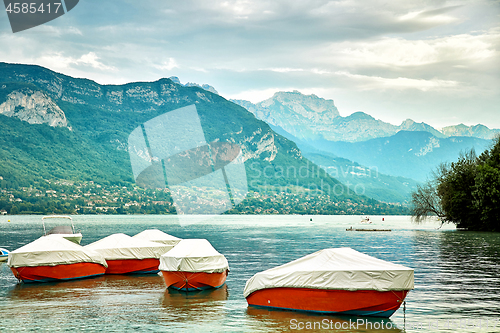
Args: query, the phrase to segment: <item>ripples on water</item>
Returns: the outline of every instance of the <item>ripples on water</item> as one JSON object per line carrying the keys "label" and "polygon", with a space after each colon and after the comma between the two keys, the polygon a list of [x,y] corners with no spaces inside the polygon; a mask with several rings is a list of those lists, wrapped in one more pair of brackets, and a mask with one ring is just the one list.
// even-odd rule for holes
{"label": "ripples on water", "polygon": [[[141,331],[160,332],[170,331],[211,332],[270,332],[291,331],[296,323],[316,325],[316,331],[343,332],[500,332],[500,233],[459,232],[452,230],[435,230],[435,224],[412,225],[406,217],[386,217],[384,223],[378,216],[374,225],[361,225],[357,216],[317,216],[313,217],[297,216],[221,216],[201,224],[194,224],[182,227],[176,223],[175,218],[162,216],[74,216],[75,225],[83,235],[82,246],[114,233],[121,232],[132,235],[148,228],[156,228],[182,238],[206,238],[228,259],[231,270],[225,286],[217,290],[194,293],[185,293],[166,289],[162,278],[157,275],[127,276],[102,276],[98,278],[56,283],[34,284],[18,284],[6,264],[0,265],[0,286],[1,332],[43,331],[54,332],[60,331],[115,332]],[[389,320],[339,316],[320,316],[284,311],[270,311],[248,307],[242,294],[245,283],[255,273],[290,261],[324,248],[347,246],[376,257],[415,268],[415,289],[408,294],[405,314],[400,308]],[[10,216],[0,218],[0,246],[13,250],[41,236],[41,221],[39,216]],[[351,225],[358,228],[392,228],[393,232],[346,232]],[[349,325],[351,329],[334,329]],[[353,328],[352,323],[359,323],[358,329]],[[393,328],[387,329],[388,321]]]}

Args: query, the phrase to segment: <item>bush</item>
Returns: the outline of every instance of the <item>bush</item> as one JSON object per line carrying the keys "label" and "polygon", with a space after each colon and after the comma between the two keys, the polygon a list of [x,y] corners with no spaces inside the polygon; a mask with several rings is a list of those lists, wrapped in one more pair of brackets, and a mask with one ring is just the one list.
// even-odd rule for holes
{"label": "bush", "polygon": [[480,157],[476,157],[473,150],[460,156],[458,161],[447,165],[442,163],[434,174],[433,179],[423,186],[419,186],[412,196],[412,215],[414,220],[419,222],[432,215],[438,216],[444,223],[449,222],[467,230],[488,231],[500,231],[500,137],[496,137],[492,148],[484,152]]}

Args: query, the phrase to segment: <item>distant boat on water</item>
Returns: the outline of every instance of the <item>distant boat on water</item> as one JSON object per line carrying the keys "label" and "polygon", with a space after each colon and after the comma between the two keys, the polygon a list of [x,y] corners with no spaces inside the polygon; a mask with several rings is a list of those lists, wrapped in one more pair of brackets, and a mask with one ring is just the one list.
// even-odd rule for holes
{"label": "distant boat on water", "polygon": [[362,218],[360,223],[363,224],[371,224],[372,222],[368,216],[363,218]]}

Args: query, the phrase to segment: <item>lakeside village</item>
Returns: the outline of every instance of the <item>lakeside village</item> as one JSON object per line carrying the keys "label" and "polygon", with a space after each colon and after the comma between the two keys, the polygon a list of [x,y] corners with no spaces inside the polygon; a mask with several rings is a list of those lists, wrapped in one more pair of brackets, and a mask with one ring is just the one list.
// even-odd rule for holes
{"label": "lakeside village", "polygon": [[[63,180],[37,182],[29,187],[17,187],[2,178],[0,182],[0,214],[6,215],[27,214],[177,214],[171,198],[169,189],[145,189],[132,184],[119,185],[107,184],[99,184],[92,181],[82,182],[63,181]],[[234,208],[226,212],[226,214],[255,214],[342,215],[387,214],[396,215],[409,213],[407,207],[382,203],[368,198],[362,202],[344,198],[340,201],[338,197],[319,193],[291,185],[287,188],[260,188],[256,191],[250,191],[242,202]],[[208,192],[208,189],[200,188],[199,192]]]}

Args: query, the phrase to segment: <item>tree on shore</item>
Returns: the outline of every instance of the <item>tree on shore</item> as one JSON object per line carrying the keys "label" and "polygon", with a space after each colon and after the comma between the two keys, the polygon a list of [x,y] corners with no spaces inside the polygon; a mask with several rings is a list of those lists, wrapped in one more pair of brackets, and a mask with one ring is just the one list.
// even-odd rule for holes
{"label": "tree on shore", "polygon": [[473,150],[461,155],[457,161],[450,164],[441,164],[434,173],[432,179],[422,186],[418,186],[416,191],[412,195],[412,216],[415,222],[421,222],[430,216],[436,216],[444,223],[454,223],[457,227],[469,230],[484,231],[500,231],[500,136],[494,140],[492,148],[487,150],[478,157]]}

